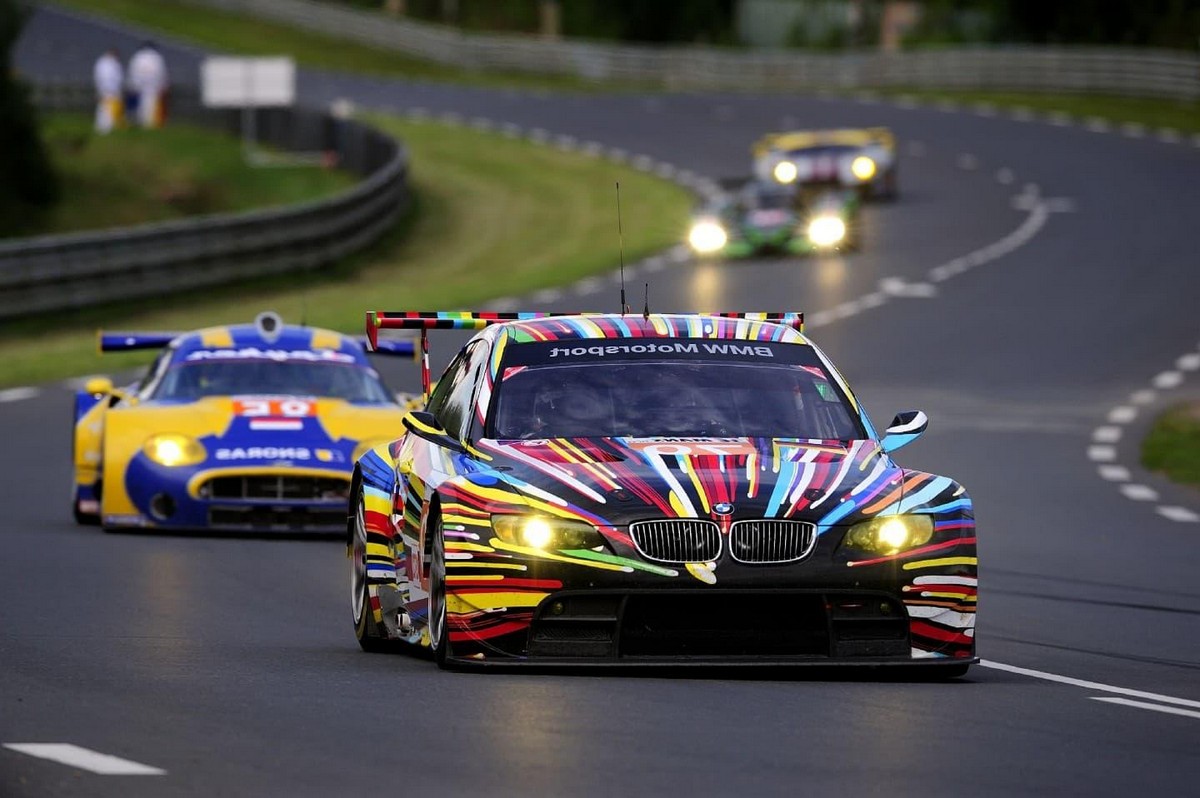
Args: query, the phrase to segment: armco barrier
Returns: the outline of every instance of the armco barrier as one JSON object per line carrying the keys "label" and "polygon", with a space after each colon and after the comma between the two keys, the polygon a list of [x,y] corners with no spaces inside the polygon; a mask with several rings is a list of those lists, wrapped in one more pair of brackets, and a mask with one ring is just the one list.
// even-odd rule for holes
{"label": "armco barrier", "polygon": [[187,0],[192,4],[247,13],[306,29],[471,70],[505,71],[575,76],[587,80],[616,80],[681,89],[771,90],[864,89],[892,87],[1086,92],[1192,100],[1200,99],[1200,55],[1178,51],[1109,47],[975,46],[894,53],[867,51],[831,54],[790,50],[744,51],[702,46],[651,47],[580,41],[549,41],[534,36],[466,34],[454,28],[389,17],[378,11],[357,9],[311,0]]}
{"label": "armco barrier", "polygon": [[[96,305],[104,302],[167,294],[251,278],[319,268],[363,248],[377,239],[395,222],[409,200],[406,153],[401,143],[361,123],[308,109],[264,109],[257,113],[258,139],[263,145],[284,151],[321,152],[364,178],[352,188],[328,198],[307,203],[235,214],[220,214],[126,228],[0,241],[0,319]],[[240,114],[200,108],[194,95],[184,93],[171,97],[171,116],[237,134]],[[90,110],[94,101],[90,87],[42,85],[35,87],[35,100],[44,109]]]}

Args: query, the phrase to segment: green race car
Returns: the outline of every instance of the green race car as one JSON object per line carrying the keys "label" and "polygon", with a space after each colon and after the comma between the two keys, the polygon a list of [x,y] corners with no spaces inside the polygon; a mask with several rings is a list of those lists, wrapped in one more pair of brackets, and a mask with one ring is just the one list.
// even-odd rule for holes
{"label": "green race car", "polygon": [[857,249],[859,239],[858,220],[859,194],[851,190],[824,188],[810,191],[762,180],[749,182],[736,191],[726,194],[704,206],[694,215],[688,236],[688,244],[697,255],[709,257],[742,258],[767,253],[778,253],[799,255]]}

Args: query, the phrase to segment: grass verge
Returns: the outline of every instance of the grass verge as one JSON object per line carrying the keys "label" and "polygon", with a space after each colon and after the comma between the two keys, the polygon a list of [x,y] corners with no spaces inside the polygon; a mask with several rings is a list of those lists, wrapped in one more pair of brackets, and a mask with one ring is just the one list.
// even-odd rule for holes
{"label": "grass verge", "polygon": [[1158,417],[1142,445],[1142,464],[1150,470],[1162,473],[1174,482],[1200,489],[1200,401],[1173,406]]}
{"label": "grass verge", "polygon": [[[236,286],[6,324],[0,338],[0,385],[32,384],[79,374],[116,370],[148,361],[144,354],[100,356],[95,351],[95,327],[119,325],[122,329],[181,330],[251,319],[263,309],[275,309],[293,323],[305,315],[309,324],[354,332],[360,331],[364,312],[371,309],[472,309],[488,298],[525,293],[615,268],[618,244],[614,214],[614,181],[621,181],[627,259],[633,260],[661,250],[680,241],[692,203],[691,195],[679,187],[624,166],[515,139],[432,122],[410,122],[380,115],[368,121],[403,138],[412,154],[412,181],[419,201],[410,218],[376,246],[347,263],[318,274],[258,281]],[[563,305],[563,311],[616,308],[615,291],[581,307]]]}
{"label": "grass verge", "polygon": [[56,114],[44,118],[43,133],[62,183],[62,199],[55,207],[20,218],[0,218],[0,235],[25,236],[125,226],[174,219],[192,215],[238,211],[307,201],[351,187],[356,179],[351,173],[311,166],[279,167],[258,170],[246,164],[238,140],[218,132],[176,123],[160,130],[124,129],[103,136],[93,133],[90,119],[82,115]]}
{"label": "grass verge", "polygon": [[467,70],[423,60],[394,51],[371,47],[273,22],[248,14],[214,9],[190,4],[183,0],[56,0],[59,4],[133,24],[202,46],[231,53],[250,55],[290,55],[301,65],[315,68],[391,76],[409,79],[499,87],[562,90],[568,89],[583,90],[594,89],[598,84],[567,76],[503,73]]}

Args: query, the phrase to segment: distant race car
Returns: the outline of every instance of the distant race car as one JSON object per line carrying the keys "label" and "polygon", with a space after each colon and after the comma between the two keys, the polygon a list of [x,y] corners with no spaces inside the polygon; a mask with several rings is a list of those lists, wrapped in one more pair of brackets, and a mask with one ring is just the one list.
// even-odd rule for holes
{"label": "distant race car", "polygon": [[424,410],[407,415],[405,436],[365,453],[355,466],[348,532],[355,634],[365,650],[426,646],[440,665],[709,663],[922,666],[930,676],[961,676],[975,660],[976,547],[972,503],[962,486],[946,477],[900,467],[890,454],[923,433],[928,421],[922,412],[901,413],[881,437],[833,364],[802,332],[802,314],[584,315],[378,312],[368,314],[368,339],[384,328],[480,330],[448,366]]}
{"label": "distant race car", "polygon": [[860,242],[858,194],[852,190],[820,187],[799,188],[770,181],[752,180],[737,190],[708,203],[694,215],[688,233],[688,244],[697,255],[736,258],[771,252],[802,255],[817,252],[856,250]]}
{"label": "distant race car", "polygon": [[[401,433],[404,411],[367,361],[362,341],[323,329],[284,325],[277,315],[265,312],[252,324],[210,328],[189,333],[101,333],[101,351],[163,349],[139,383],[117,390],[107,378],[92,379],[75,399],[73,514],[79,523],[101,523],[106,529],[147,528],[260,532],[344,531],[352,465],[361,453]],[[415,351],[412,341],[388,341],[379,351],[412,356]]]}
{"label": "distant race car", "polygon": [[899,193],[894,135],[886,128],[800,131],[768,134],[753,145],[754,173],[757,178],[789,185],[834,185],[858,190],[864,198],[895,199]]}

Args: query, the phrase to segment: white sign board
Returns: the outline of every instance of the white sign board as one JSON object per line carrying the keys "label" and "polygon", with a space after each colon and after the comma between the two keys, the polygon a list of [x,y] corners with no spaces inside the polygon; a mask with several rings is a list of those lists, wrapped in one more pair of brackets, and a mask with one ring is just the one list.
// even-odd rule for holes
{"label": "white sign board", "polygon": [[201,67],[202,87],[202,103],[208,107],[275,107],[293,105],[295,98],[295,63],[290,57],[209,57],[204,60]]}

